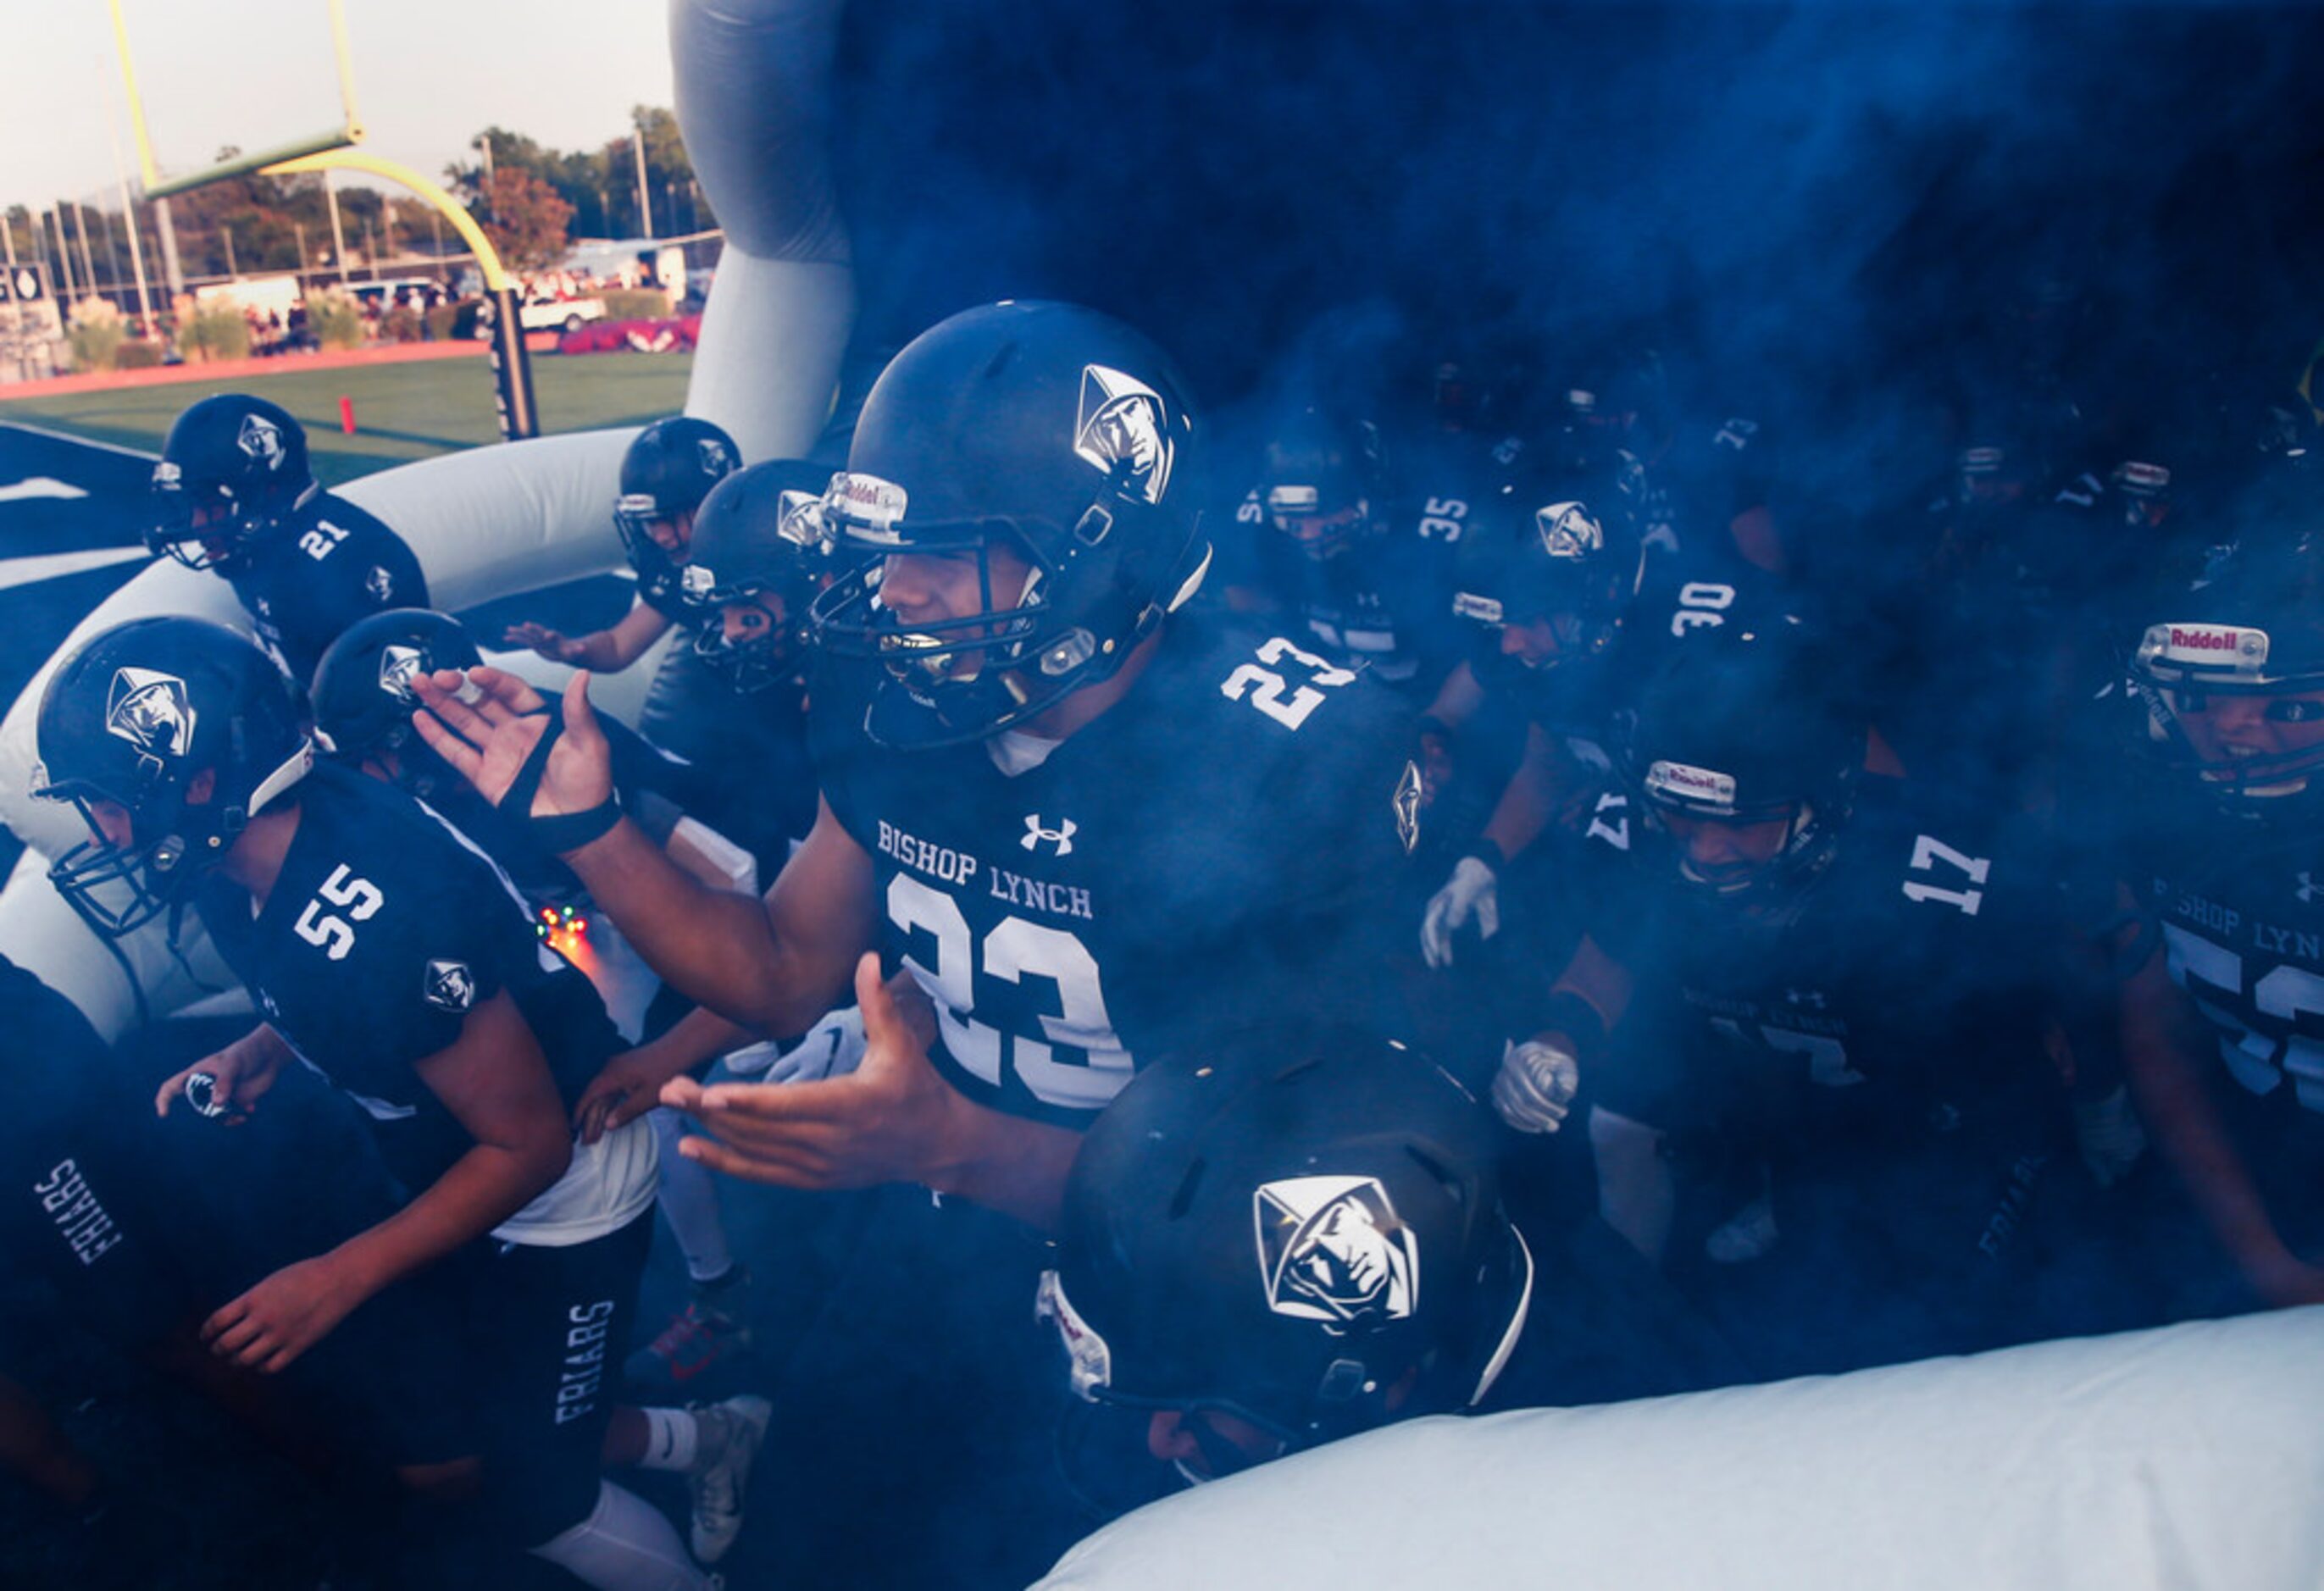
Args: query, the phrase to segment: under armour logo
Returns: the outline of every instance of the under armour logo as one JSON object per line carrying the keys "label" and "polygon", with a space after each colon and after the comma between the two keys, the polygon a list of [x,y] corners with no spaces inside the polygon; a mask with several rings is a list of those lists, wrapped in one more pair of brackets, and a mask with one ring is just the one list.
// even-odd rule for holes
{"label": "under armour logo", "polygon": [[2298,887],[2296,892],[2298,900],[2303,905],[2313,904],[2318,887],[2313,884],[2310,872],[2301,871],[2297,874]]}
{"label": "under armour logo", "polygon": [[1784,994],[1785,1001],[1792,1006],[1805,1006],[1820,1011],[1826,1008],[1827,1002],[1826,996],[1820,991],[1786,988]]}
{"label": "under armour logo", "polygon": [[1046,828],[1038,814],[1025,818],[1027,832],[1019,842],[1025,850],[1038,853],[1044,843],[1054,846],[1053,855],[1061,857],[1071,853],[1074,850],[1073,836],[1077,831],[1077,824],[1071,819],[1063,820],[1059,828]]}

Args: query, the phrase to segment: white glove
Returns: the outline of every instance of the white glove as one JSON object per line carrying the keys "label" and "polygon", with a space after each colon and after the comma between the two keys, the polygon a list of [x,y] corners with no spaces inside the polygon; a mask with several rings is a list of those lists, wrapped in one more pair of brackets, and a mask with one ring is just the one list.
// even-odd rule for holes
{"label": "white glove", "polygon": [[827,1014],[788,1050],[778,1056],[767,1070],[765,1081],[774,1084],[816,1081],[850,1074],[862,1063],[866,1045],[862,1017],[859,1008],[851,1007]]}
{"label": "white glove", "polygon": [[1452,935],[1474,916],[1481,937],[1490,939],[1498,931],[1497,874],[1482,860],[1466,855],[1457,862],[1448,880],[1428,901],[1420,938],[1426,966],[1440,970],[1452,962]]}
{"label": "white glove", "polygon": [[1537,1039],[1522,1043],[1506,1043],[1503,1060],[1491,1089],[1492,1104],[1504,1121],[1515,1130],[1527,1134],[1555,1133],[1565,1118],[1581,1081],[1578,1060],[1570,1051]]}
{"label": "white glove", "polygon": [[2111,1187],[2129,1173],[2147,1147],[2147,1136],[2124,1087],[2120,1086],[2107,1095],[2095,1100],[2077,1099],[2071,1104],[2075,1135],[2082,1162],[2100,1189]]}

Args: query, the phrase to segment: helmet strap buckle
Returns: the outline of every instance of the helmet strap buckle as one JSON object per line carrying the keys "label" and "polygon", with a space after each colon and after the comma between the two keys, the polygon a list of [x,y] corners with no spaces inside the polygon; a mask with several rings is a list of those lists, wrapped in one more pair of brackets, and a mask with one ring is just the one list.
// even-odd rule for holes
{"label": "helmet strap buckle", "polygon": [[1102,544],[1111,535],[1115,522],[1113,513],[1102,503],[1093,502],[1076,522],[1073,531],[1074,538],[1084,546],[1093,547]]}

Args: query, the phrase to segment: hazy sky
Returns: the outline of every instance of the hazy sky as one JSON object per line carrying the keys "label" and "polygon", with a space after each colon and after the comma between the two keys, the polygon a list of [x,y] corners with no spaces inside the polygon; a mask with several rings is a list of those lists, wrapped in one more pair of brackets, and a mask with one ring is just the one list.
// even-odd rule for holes
{"label": "hazy sky", "polygon": [[[666,6],[660,0],[344,0],[367,151],[410,165],[434,179],[483,127],[495,123],[558,148],[593,148],[624,133],[632,105],[671,103]],[[327,0],[122,0],[159,165],[167,172],[204,165],[224,143],[255,149],[334,127],[340,116]],[[107,131],[117,131],[124,166],[135,175],[120,73],[105,0],[32,0],[6,5],[9,65],[0,94],[0,204],[41,207],[60,197],[113,203],[115,163]]]}

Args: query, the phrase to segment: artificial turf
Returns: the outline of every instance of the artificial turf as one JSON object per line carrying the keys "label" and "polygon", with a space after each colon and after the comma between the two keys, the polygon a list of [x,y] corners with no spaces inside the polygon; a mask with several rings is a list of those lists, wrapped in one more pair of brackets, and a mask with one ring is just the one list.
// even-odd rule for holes
{"label": "artificial turf", "polygon": [[[292,359],[280,374],[242,375],[218,382],[129,386],[98,391],[0,400],[0,420],[39,426],[143,451],[158,451],[171,421],[189,404],[222,391],[247,391],[281,404],[306,426],[316,474],[327,485],[442,452],[500,440],[489,365],[479,357],[301,370]],[[574,431],[644,422],[681,409],[694,357],[689,354],[573,355],[535,354],[530,360],[542,431]],[[340,397],[352,399],[357,429],[352,437],[340,432]]]}

